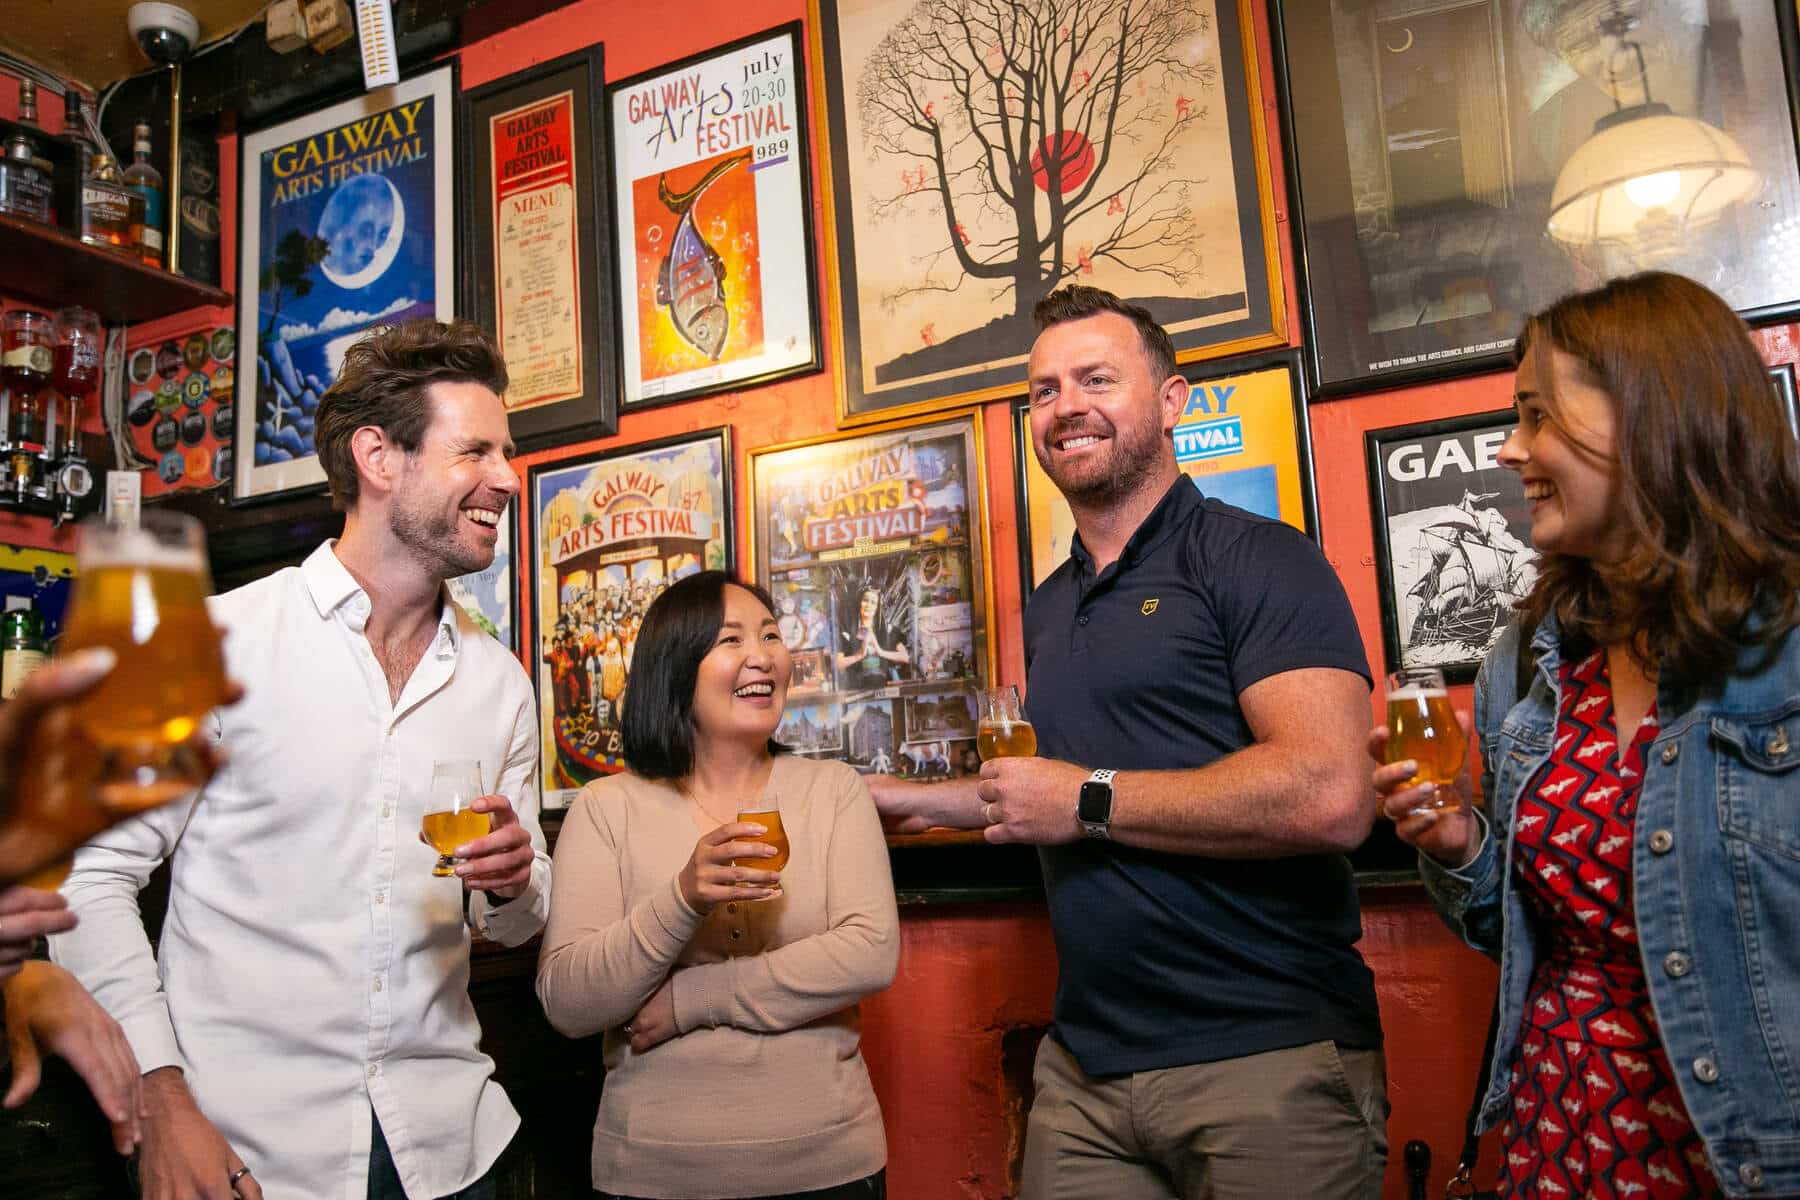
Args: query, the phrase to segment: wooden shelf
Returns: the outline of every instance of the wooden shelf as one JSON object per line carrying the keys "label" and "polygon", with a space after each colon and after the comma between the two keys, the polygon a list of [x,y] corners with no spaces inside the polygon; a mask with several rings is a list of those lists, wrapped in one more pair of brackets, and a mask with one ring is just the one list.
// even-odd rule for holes
{"label": "wooden shelf", "polygon": [[89,246],[62,230],[0,213],[0,295],[53,308],[76,304],[95,310],[107,324],[137,324],[193,308],[231,305],[229,292],[144,265],[120,254]]}

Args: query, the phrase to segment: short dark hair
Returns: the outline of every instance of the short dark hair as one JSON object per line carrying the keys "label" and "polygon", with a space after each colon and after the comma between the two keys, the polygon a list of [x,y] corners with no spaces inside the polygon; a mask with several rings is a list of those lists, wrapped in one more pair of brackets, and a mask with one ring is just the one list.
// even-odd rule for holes
{"label": "short dark hair", "polygon": [[330,487],[334,509],[345,510],[353,506],[359,496],[359,480],[350,442],[357,428],[377,426],[408,454],[417,452],[432,419],[427,389],[437,382],[474,382],[502,395],[509,384],[504,360],[492,337],[470,321],[441,322],[426,318],[380,327],[348,347],[336,377],[318,404],[314,443]]}
{"label": "short dark hair", "polygon": [[[724,589],[731,585],[750,593],[773,614],[775,609],[768,591],[720,570],[693,574],[669,586],[648,606],[638,633],[620,715],[623,755],[630,770],[647,779],[679,779],[693,768],[695,730],[693,726],[694,697],[700,664],[714,646],[724,619]],[[771,738],[767,746],[772,754],[782,753],[786,748]]]}
{"label": "short dark hair", "polygon": [[1108,313],[1119,315],[1130,321],[1137,329],[1144,352],[1158,384],[1176,373],[1175,349],[1168,334],[1147,309],[1130,303],[1107,290],[1081,285],[1072,285],[1054,291],[1037,302],[1032,315],[1040,332],[1058,324],[1080,320]]}

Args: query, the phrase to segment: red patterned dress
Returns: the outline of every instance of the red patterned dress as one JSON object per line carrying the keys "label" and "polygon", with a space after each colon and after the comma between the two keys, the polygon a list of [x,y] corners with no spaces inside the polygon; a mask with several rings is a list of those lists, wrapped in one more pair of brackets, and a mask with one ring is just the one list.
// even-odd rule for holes
{"label": "red patterned dress", "polygon": [[1520,801],[1514,820],[1513,860],[1522,890],[1547,936],[1528,991],[1519,1058],[1511,1073],[1512,1110],[1502,1132],[1504,1155],[1497,1190],[1500,1195],[1548,1200],[1658,1200],[1721,1195],[1677,1089],[1654,1019],[1637,939],[1632,895],[1631,848],[1644,749],[1659,731],[1653,707],[1628,747],[1619,748],[1610,682],[1603,652],[1561,667],[1561,705],[1551,757]]}

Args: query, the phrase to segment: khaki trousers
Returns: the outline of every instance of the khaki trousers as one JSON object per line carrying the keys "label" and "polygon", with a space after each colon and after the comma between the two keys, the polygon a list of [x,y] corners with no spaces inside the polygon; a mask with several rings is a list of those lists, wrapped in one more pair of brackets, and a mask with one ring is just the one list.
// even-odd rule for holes
{"label": "khaki trousers", "polygon": [[1381,1051],[1344,1049],[1325,1041],[1223,1061],[1103,1078],[1086,1076],[1070,1053],[1049,1035],[1040,1044],[1034,1067],[1034,1098],[1028,1121],[1021,1200],[1267,1200],[1274,1197],[1306,1197],[1310,1200],[1379,1200],[1387,1154],[1385,1066]]}

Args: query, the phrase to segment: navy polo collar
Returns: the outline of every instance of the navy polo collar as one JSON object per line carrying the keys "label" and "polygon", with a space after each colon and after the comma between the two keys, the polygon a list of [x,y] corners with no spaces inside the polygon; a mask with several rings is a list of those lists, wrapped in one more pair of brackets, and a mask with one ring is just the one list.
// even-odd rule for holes
{"label": "navy polo collar", "polygon": [[[1148,557],[1157,547],[1186,522],[1193,513],[1203,505],[1205,499],[1191,477],[1181,473],[1129,538],[1114,566],[1121,569],[1135,566]],[[1093,575],[1094,563],[1078,532],[1071,539],[1071,553],[1083,575]]]}

